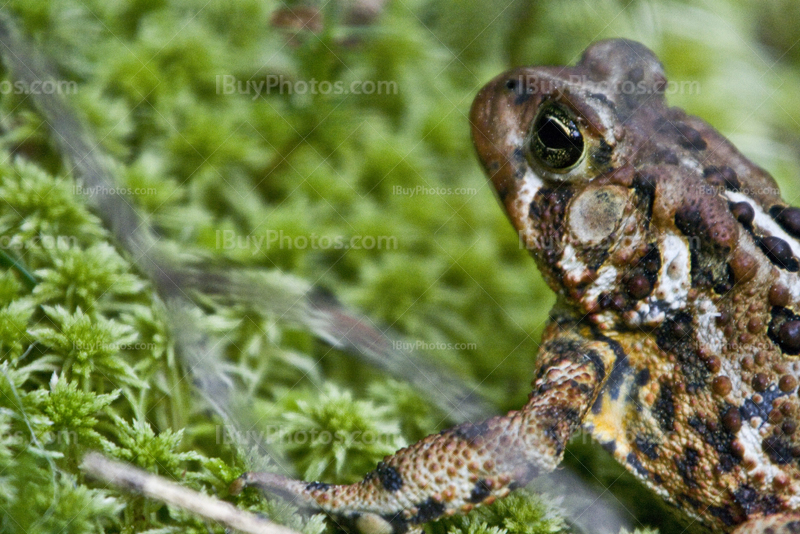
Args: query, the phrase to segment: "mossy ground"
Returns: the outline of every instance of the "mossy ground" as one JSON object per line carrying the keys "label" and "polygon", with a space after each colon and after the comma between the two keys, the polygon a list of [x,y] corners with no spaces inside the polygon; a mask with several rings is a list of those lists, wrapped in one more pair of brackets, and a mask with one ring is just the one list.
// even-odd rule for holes
{"label": "mossy ground", "polygon": [[[333,292],[341,301],[429,348],[429,355],[478,383],[500,412],[524,403],[538,340],[553,298],[507,224],[473,156],[466,115],[477,89],[500,71],[519,64],[570,63],[595,39],[622,36],[640,40],[656,51],[672,79],[696,82],[700,90],[670,94],[670,101],[710,121],[780,181],[786,200],[799,205],[797,145],[800,131],[800,49],[795,22],[800,10],[792,0],[676,2],[491,1],[391,1],[374,21],[361,27],[346,23],[347,3],[308,3],[322,14],[316,33],[276,28],[274,14],[287,5],[272,1],[104,0],[11,1],[6,6],[65,79],[76,82],[68,98],[118,165],[121,191],[176,249],[220,257],[249,267],[282,270]],[[226,499],[228,485],[245,467],[193,391],[171,343],[169,318],[147,282],[109,237],[54,148],[47,128],[26,95],[4,90],[0,102],[0,245],[36,282],[9,266],[0,273],[0,527],[5,532],[198,532],[223,530],[158,503],[101,487],[84,478],[77,467],[85,451],[94,448]],[[298,476],[329,481],[354,481],[390,451],[449,424],[412,389],[357,362],[276,317],[211,306],[198,325],[222,340],[231,370],[276,446],[291,459]],[[562,524],[535,499],[515,499],[476,516],[430,527],[436,532],[552,532]],[[567,463],[591,468],[587,479],[612,488],[630,511],[633,525],[660,525],[665,516],[651,513],[645,490],[590,446],[569,449]],[[319,517],[303,522],[285,506],[249,492],[231,501],[315,534],[324,528]],[[369,90],[363,82],[389,82],[387,94],[336,94],[334,88],[300,94],[312,80]],[[225,94],[228,80],[263,82],[288,81],[282,92]],[[297,439],[313,430],[333,436],[373,435],[379,440],[345,439],[326,445]],[[334,246],[356,236],[361,248]],[[440,349],[465,343],[465,350]]]}

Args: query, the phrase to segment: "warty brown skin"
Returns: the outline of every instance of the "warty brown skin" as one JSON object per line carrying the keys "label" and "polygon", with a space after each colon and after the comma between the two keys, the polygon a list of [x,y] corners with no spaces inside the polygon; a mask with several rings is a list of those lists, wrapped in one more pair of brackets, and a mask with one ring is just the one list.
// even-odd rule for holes
{"label": "warty brown skin", "polygon": [[782,201],[775,182],[704,121],[665,104],[667,82],[660,62],[645,46],[623,39],[592,44],[575,67],[516,68],[493,79],[476,97],[470,116],[476,150],[510,219],[558,299],[540,348],[530,401],[521,409],[483,423],[463,425],[427,438],[387,458],[360,483],[348,486],[298,482],[267,474],[246,473],[237,483],[281,491],[359,531],[389,534],[417,529],[422,523],[488,503],[560,463],[568,437],[580,426],[592,434],[615,458],[661,496],[714,531],[759,532],[765,525],[790,530],[800,518],[800,449],[798,381],[800,377],[800,278],[800,211]]}

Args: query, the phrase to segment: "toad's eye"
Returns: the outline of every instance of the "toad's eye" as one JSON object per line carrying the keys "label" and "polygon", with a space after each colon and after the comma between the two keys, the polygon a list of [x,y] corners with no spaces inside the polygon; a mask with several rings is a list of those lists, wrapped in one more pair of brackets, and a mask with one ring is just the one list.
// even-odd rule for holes
{"label": "toad's eye", "polygon": [[543,105],[533,122],[533,126],[530,136],[530,149],[533,156],[539,163],[547,169],[556,172],[566,172],[580,162],[584,154],[584,143],[583,136],[572,113],[562,105],[555,103]]}

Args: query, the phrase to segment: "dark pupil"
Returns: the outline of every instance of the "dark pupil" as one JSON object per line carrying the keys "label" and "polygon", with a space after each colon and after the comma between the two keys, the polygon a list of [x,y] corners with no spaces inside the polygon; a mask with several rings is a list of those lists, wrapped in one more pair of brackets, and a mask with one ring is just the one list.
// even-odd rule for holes
{"label": "dark pupil", "polygon": [[[550,117],[544,117],[544,122],[538,129],[537,133],[543,144],[548,148],[554,150],[561,150],[568,149],[574,146],[574,143],[568,128],[557,119]],[[577,143],[583,143],[578,136]]]}
{"label": "dark pupil", "polygon": [[579,161],[583,153],[584,144],[582,136],[574,121],[563,113],[556,110],[544,113],[536,122],[532,142],[532,148],[536,156],[547,166],[554,169],[564,169],[570,167]]}

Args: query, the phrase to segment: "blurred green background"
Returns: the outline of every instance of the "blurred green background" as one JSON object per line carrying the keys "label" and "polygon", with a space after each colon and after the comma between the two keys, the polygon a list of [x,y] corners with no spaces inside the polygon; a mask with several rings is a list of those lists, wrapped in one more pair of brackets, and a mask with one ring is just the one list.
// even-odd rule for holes
{"label": "blurred green background", "polygon": [[[500,72],[515,65],[574,63],[588,44],[601,38],[626,37],[644,42],[661,58],[670,80],[696,82],[700,92],[670,95],[670,102],[706,119],[776,177],[789,204],[799,204],[798,153],[800,130],[800,3],[790,0],[744,1],[387,1],[297,2],[200,0],[40,1],[11,0],[5,7],[65,80],[76,82],[67,99],[88,122],[102,148],[114,157],[127,197],[176,249],[287,273],[326,289],[376,322],[429,347],[428,355],[477,385],[501,413],[525,403],[539,337],[554,299],[502,214],[473,153],[466,114],[477,89]],[[0,424],[9,438],[0,443],[2,528],[9,532],[206,532],[209,526],[174,509],[92,485],[76,469],[82,453],[95,448],[226,498],[228,483],[246,467],[234,450],[223,442],[175,358],[164,311],[145,279],[134,271],[79,195],[28,95],[4,90],[1,99],[0,227],[5,250],[41,281],[32,289],[15,270],[4,271],[0,283],[0,337],[3,367]],[[323,447],[277,440],[301,477],[336,482],[355,481],[392,450],[451,424],[411,388],[342,354],[269,314],[210,304],[198,325],[221,338],[231,370],[266,428],[281,428],[282,438],[298,429],[371,431],[387,438],[379,443]],[[593,446],[577,444],[567,452],[567,462],[603,493],[608,486],[628,510],[632,526],[682,531],[646,492]],[[539,512],[552,504],[517,504],[480,522],[437,525],[438,530],[483,532],[492,527],[523,531],[502,518]],[[315,533],[322,528],[319,518],[305,524],[291,511],[247,493],[233,502]],[[261,82],[284,80],[284,90],[229,92],[230,80]],[[343,87],[388,88],[389,94],[337,93],[335,82]],[[530,532],[558,530],[557,520],[529,520]],[[329,247],[324,243],[356,237],[366,245],[360,249]],[[70,237],[65,247],[27,246],[64,236]],[[80,428],[71,441],[41,438]],[[301,88],[313,80],[330,83],[314,94]]]}

